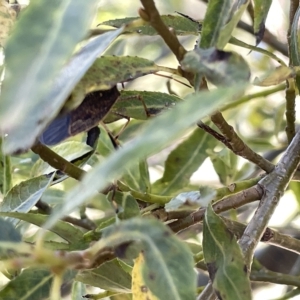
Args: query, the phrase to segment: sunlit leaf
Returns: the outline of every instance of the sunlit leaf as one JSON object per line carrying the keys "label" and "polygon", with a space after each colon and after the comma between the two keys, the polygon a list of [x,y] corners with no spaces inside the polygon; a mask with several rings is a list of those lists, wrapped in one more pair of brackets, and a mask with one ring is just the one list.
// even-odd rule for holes
{"label": "sunlit leaf", "polygon": [[[200,24],[189,19],[180,16],[166,15],[162,15],[161,17],[163,21],[167,26],[175,31],[177,35],[195,35],[199,32]],[[128,32],[134,33],[138,33],[140,35],[157,35],[157,33],[153,27],[147,24],[143,25],[145,26],[140,26],[133,28],[128,29]],[[127,24],[131,22],[140,19],[135,17],[128,18],[118,19],[106,21],[98,25],[106,25],[118,28]]]}
{"label": "sunlit leaf", "polygon": [[212,0],[208,2],[207,10],[203,21],[201,35],[200,48],[204,49],[216,46],[219,38],[222,27],[227,23],[230,17],[231,9],[231,0]]}
{"label": "sunlit leaf", "polygon": [[235,1],[235,3],[231,6],[230,17],[230,18],[226,24],[221,30],[220,35],[219,34],[217,45],[218,49],[223,49],[229,41],[231,37],[231,35],[233,31],[236,27],[242,16],[248,5],[250,1],[251,0],[238,0],[240,1]]}
{"label": "sunlit leaf", "polygon": [[207,266],[214,290],[221,299],[252,299],[251,294],[250,283],[244,261],[243,255],[235,237],[226,227],[221,218],[214,213],[210,204],[206,211],[203,226],[203,250],[205,262]]}
{"label": "sunlit leaf", "polygon": [[276,85],[282,82],[287,79],[295,77],[296,73],[295,69],[287,67],[288,66],[280,66],[271,72],[267,75],[262,78],[255,78],[253,84],[259,86],[267,86]]}
{"label": "sunlit leaf", "polygon": [[43,175],[41,176],[32,178],[22,182],[11,189],[7,194],[3,200],[0,205],[0,212],[22,212],[24,213],[29,211],[40,199],[42,195],[51,183],[54,177],[54,173],[50,176]]}

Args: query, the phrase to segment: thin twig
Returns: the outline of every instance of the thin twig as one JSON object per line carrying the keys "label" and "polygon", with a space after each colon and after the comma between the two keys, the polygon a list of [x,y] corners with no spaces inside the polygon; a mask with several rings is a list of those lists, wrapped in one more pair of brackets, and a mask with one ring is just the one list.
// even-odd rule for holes
{"label": "thin twig", "polygon": [[72,178],[79,180],[86,174],[86,172],[68,161],[53,151],[48,147],[44,145],[39,142],[37,142],[31,149],[34,153],[38,154],[42,160],[46,162],[51,166],[56,169],[61,171]]}
{"label": "thin twig", "polygon": [[[77,226],[88,230],[92,230],[95,229],[96,226],[95,225],[91,220],[87,219],[78,219],[73,217],[67,216],[62,219],[62,220]],[[35,206],[42,211],[47,214],[50,215],[52,211],[52,208],[46,203],[40,200],[36,203],[36,205]]]}
{"label": "thin twig", "polygon": [[144,10],[140,10],[140,17],[144,20],[150,23],[150,24],[158,33],[163,39],[168,46],[174,54],[179,62],[183,59],[184,56],[187,51],[184,48],[180,43],[176,35],[170,32],[169,28],[164,24],[156,7],[153,0],[140,0],[144,7]]}
{"label": "thin twig", "polygon": [[[228,210],[233,208],[237,208],[249,203],[256,201],[261,199],[263,192],[261,188],[257,185],[242,191],[238,193],[225,198],[213,204],[213,208],[216,213],[220,213]],[[174,232],[178,232],[191,226],[202,221],[204,217],[206,209],[202,208],[197,211],[192,213],[186,217],[178,220],[169,224],[169,226]]]}
{"label": "thin twig", "polygon": [[255,164],[268,173],[269,173],[274,169],[274,165],[270,162],[255,152],[244,143],[234,130],[233,127],[228,124],[220,112],[215,112],[211,117],[212,122],[218,127],[230,145],[231,148],[228,148],[236,154]]}
{"label": "thin twig", "polygon": [[249,270],[250,270],[252,262],[254,251],[263,234],[272,215],[279,201],[298,166],[300,161],[300,132],[297,132],[293,140],[287,149],[285,153],[273,171],[259,182],[259,186],[263,189],[264,193],[259,206],[254,216],[248,225],[239,243],[244,254],[245,258],[245,262]]}

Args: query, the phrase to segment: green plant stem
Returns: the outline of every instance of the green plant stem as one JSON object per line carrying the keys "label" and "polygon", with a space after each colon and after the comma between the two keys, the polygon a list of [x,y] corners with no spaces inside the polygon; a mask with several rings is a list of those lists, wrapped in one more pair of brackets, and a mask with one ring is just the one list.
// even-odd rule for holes
{"label": "green plant stem", "polygon": [[273,88],[267,89],[253,94],[247,95],[243,97],[238,100],[231,102],[225,105],[221,108],[222,113],[223,112],[227,110],[235,108],[240,105],[248,102],[254,99],[266,97],[275,93],[281,91],[285,90],[286,86],[286,84],[282,84],[278,85]]}
{"label": "green plant stem", "polygon": [[270,162],[255,152],[244,143],[241,138],[237,135],[232,126],[228,124],[221,113],[222,112],[215,112],[211,117],[212,122],[217,126],[224,136],[230,146],[229,150],[231,150],[236,154],[255,164],[268,173],[270,173],[274,169],[274,165]]}
{"label": "green plant stem", "polygon": [[81,180],[81,179],[86,173],[85,171],[74,165],[65,159],[63,158],[53,151],[48,147],[38,142],[31,149],[34,153],[38,154],[42,160],[46,162],[51,166],[56,169],[61,171],[72,178],[76,179],[77,180]]}
{"label": "green plant stem", "polygon": [[209,282],[201,293],[196,299],[197,300],[216,300],[217,298],[217,297],[214,292],[212,286],[211,282],[210,284]]}
{"label": "green plant stem", "polygon": [[272,215],[279,201],[298,166],[300,161],[300,132],[297,133],[281,159],[272,172],[261,180],[258,185],[260,186],[263,191],[263,196],[260,202],[260,204],[253,218],[252,218],[239,242],[240,245],[245,257],[245,262],[248,270],[250,270],[252,262],[254,251],[263,234]]}

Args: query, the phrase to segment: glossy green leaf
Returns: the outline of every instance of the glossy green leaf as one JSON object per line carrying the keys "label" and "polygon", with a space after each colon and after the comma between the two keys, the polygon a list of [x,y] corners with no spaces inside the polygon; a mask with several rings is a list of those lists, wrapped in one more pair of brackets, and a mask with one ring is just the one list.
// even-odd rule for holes
{"label": "glossy green leaf", "polygon": [[[30,138],[31,130],[29,126],[34,121],[34,127],[49,113],[49,109],[45,109],[45,103],[41,99],[50,92],[54,78],[67,60],[71,57],[76,45],[84,38],[95,16],[98,1],[92,0],[87,1],[75,0],[62,1],[58,0],[48,1],[36,0],[31,3],[21,15],[6,45],[5,54],[6,69],[0,101],[0,131],[9,134],[4,144],[5,151],[9,153],[28,148],[34,141],[36,136]],[[31,49],[39,49],[38,53]],[[33,27],[32,19],[36,25]],[[22,48],[22,55],[19,54]]]}
{"label": "glossy green leaf", "polygon": [[204,49],[196,49],[187,53],[184,58],[182,62],[182,66],[184,70],[190,71],[194,73],[203,75],[212,83],[217,86],[226,86],[234,84],[239,81],[244,82],[248,81],[250,77],[250,69],[247,63],[242,56],[234,52],[227,52],[214,48]]}
{"label": "glossy green leaf", "polygon": [[43,299],[48,298],[51,286],[53,276],[49,270],[32,268],[23,270],[21,274],[14,279],[9,282],[0,292],[0,298],[7,300],[39,300]]}
{"label": "glossy green leaf", "polygon": [[291,68],[286,66],[281,66],[270,72],[265,76],[261,78],[255,78],[253,84],[259,86],[267,86],[276,85],[290,78],[292,78],[296,76],[296,72],[295,68]]}
{"label": "glossy green leaf", "polygon": [[256,36],[256,44],[259,44],[263,37],[265,29],[265,22],[267,18],[270,7],[272,3],[272,0],[254,0],[254,33]]}
{"label": "glossy green leaf", "polygon": [[162,195],[171,195],[185,187],[189,182],[192,175],[202,164],[208,156],[206,150],[216,145],[216,140],[202,130],[201,131],[198,127],[189,137],[175,148],[169,155],[165,163],[165,165],[163,177],[154,183],[152,188],[155,193]]}
{"label": "glossy green leaf", "polygon": [[251,300],[251,294],[250,281],[248,277],[243,255],[235,237],[226,227],[226,226],[220,217],[215,214],[210,204],[206,211],[203,226],[203,247],[204,259],[207,266],[213,287],[220,299],[227,300],[236,299]]}
{"label": "glossy green leaf", "polygon": [[147,120],[150,116],[155,116],[164,111],[172,108],[183,100],[179,98],[179,97],[165,93],[158,92],[144,91],[127,91],[123,90],[125,91],[121,91],[121,95],[111,109],[109,113],[104,120],[105,123],[109,123],[117,120],[123,118],[132,118],[140,120]]}
{"label": "glossy green leaf", "polygon": [[[163,114],[148,122],[140,133],[138,137],[111,155],[102,163],[94,167],[83,179],[79,184],[68,193],[64,203],[56,208],[45,226],[50,227],[54,225],[56,221],[64,215],[68,214],[74,209],[92,197],[97,194],[97,190],[101,190],[112,180],[120,177],[124,172],[128,168],[135,164],[137,160],[143,159],[149,155],[158,151],[169,142],[173,140],[181,134],[198,120],[211,113],[226,102],[231,101],[246,88],[242,83],[237,86],[233,86],[229,88],[218,89],[210,92],[201,92],[196,94],[192,94],[186,97],[185,101],[171,110]],[[91,186],[94,188],[86,188]]]}
{"label": "glossy green leaf", "polygon": [[230,17],[232,1],[230,0],[210,0],[208,3],[207,10],[203,21],[201,35],[200,48],[204,49],[216,46],[220,35],[221,30],[228,21]]}
{"label": "glossy green leaf", "polygon": [[141,243],[145,260],[145,265],[142,271],[146,286],[150,289],[152,293],[160,299],[172,299],[177,300],[194,299],[196,290],[196,274],[193,269],[193,259],[192,254],[188,247],[177,238],[166,226],[154,219],[147,219],[135,218],[130,220],[121,222],[104,230],[103,233],[103,239],[99,243],[99,248],[116,246],[125,244],[130,241],[138,241]]}
{"label": "glossy green leaf", "polygon": [[0,205],[0,212],[21,212],[25,213],[29,211],[40,199],[42,195],[51,183],[54,177],[54,173],[50,176],[43,175],[41,176],[32,178],[22,182],[11,189],[4,198]]}
{"label": "glossy green leaf", "polygon": [[[52,148],[53,151],[62,157],[69,161],[73,161],[83,157],[87,158],[83,161],[86,161],[89,157],[90,156],[86,154],[90,154],[93,152],[93,148],[84,143],[79,142],[75,141],[68,141],[70,142],[65,142],[56,146]],[[50,173],[55,171],[56,170],[52,167],[46,162],[41,159],[38,159],[34,165],[32,169],[32,176],[38,176],[44,174],[50,174]],[[82,163],[82,160],[79,161]]]}
{"label": "glossy green leaf", "polygon": [[[83,249],[86,245],[82,241],[83,233],[81,230],[66,222],[59,220],[51,230],[51,231],[67,241],[71,244],[73,244],[71,248]],[[0,216],[4,216],[17,219],[22,220],[40,227],[45,223],[48,217],[47,215],[38,214],[30,213],[6,212],[0,212]],[[81,247],[77,245],[82,245]]]}
{"label": "glossy green leaf", "polygon": [[[179,16],[167,15],[162,15],[161,17],[163,21],[167,26],[175,31],[177,35],[195,35],[199,33],[200,24],[189,19],[184,17]],[[149,24],[145,24],[144,26],[139,26],[134,28],[130,28],[127,32],[133,33],[137,33],[140,35],[157,35],[157,31]],[[118,28],[127,24],[131,22],[140,19],[137,17],[118,19],[106,21],[98,25],[106,25]]]}
{"label": "glossy green leaf", "polygon": [[0,194],[4,195],[11,189],[12,185],[12,175],[11,160],[9,156],[5,155],[2,151],[2,142],[3,140],[0,136]]}
{"label": "glossy green leaf", "polygon": [[77,274],[75,280],[82,282],[86,284],[101,288],[101,289],[123,293],[131,293],[131,276],[126,272],[122,268],[119,263],[117,259],[115,259],[101,265],[101,266],[95,269],[83,271]]}
{"label": "glossy green leaf", "polygon": [[250,1],[251,0],[239,0],[237,1],[233,1],[235,2],[231,7],[230,15],[230,19],[228,21],[222,28],[219,37],[218,36],[217,47],[219,49],[223,49],[229,41],[231,37],[233,31],[236,27],[242,16],[248,5]]}

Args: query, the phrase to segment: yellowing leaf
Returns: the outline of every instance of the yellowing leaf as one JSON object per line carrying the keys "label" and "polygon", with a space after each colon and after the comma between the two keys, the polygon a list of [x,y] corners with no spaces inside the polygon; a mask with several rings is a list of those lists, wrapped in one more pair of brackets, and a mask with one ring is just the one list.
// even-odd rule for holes
{"label": "yellowing leaf", "polygon": [[135,300],[154,300],[159,299],[155,296],[154,296],[146,285],[142,275],[142,269],[144,265],[144,257],[142,253],[141,252],[135,261],[134,266],[132,272],[132,299]]}

